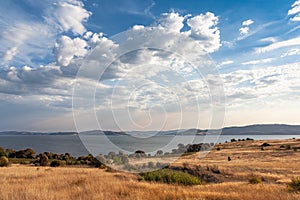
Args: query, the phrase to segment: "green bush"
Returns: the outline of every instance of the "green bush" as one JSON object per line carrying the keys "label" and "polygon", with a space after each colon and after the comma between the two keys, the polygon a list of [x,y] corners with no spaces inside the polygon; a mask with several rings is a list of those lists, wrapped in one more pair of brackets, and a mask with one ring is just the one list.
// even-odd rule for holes
{"label": "green bush", "polygon": [[0,167],[5,167],[9,165],[9,161],[7,157],[5,156],[1,156],[0,159]]}
{"label": "green bush", "polygon": [[292,180],[292,181],[289,185],[290,190],[294,192],[300,192],[300,179],[296,179]]}
{"label": "green bush", "polygon": [[257,184],[262,183],[262,178],[258,177],[253,177],[249,179],[249,183],[252,184]]}
{"label": "green bush", "polygon": [[145,181],[160,182],[171,184],[194,185],[198,185],[202,183],[201,182],[200,179],[194,176],[187,173],[181,171],[177,171],[168,169],[162,169],[160,170],[154,171],[152,172],[148,172],[142,175]]}

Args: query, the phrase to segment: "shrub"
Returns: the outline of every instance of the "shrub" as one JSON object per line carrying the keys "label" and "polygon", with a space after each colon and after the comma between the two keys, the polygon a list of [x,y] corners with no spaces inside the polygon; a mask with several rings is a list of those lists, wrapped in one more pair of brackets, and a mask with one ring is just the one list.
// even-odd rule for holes
{"label": "shrub", "polygon": [[265,142],[266,143],[264,143],[260,146],[263,147],[272,146],[270,144]]}
{"label": "shrub", "polygon": [[7,154],[5,150],[1,147],[0,148],[0,157],[3,156],[7,157]]}
{"label": "shrub", "polygon": [[9,165],[9,161],[7,157],[5,156],[1,156],[0,159],[0,167],[5,167]]}
{"label": "shrub", "polygon": [[41,159],[40,157],[40,163],[39,161],[40,165],[41,166],[47,166],[49,161],[48,157],[46,155],[42,155]]}
{"label": "shrub", "polygon": [[162,169],[160,170],[155,171],[151,172],[148,172],[142,175],[145,181],[160,182],[171,184],[194,185],[202,184],[201,183],[200,179],[195,176],[189,174],[181,171],[177,171],[169,169]]}
{"label": "shrub", "polygon": [[249,179],[249,183],[252,184],[257,184],[262,183],[262,178],[258,177],[253,177]]}
{"label": "shrub", "polygon": [[51,167],[55,167],[64,166],[66,165],[66,162],[64,161],[57,160],[53,160],[50,164]]}
{"label": "shrub", "polygon": [[211,170],[213,173],[220,174],[221,173],[217,165],[213,165],[211,168]]}
{"label": "shrub", "polygon": [[291,183],[289,185],[290,190],[294,192],[300,192],[300,179],[293,179]]}

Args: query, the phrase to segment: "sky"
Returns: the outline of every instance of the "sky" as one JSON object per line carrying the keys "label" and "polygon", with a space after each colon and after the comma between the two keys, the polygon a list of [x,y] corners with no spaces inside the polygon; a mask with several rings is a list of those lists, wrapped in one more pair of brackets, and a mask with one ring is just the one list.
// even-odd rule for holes
{"label": "sky", "polygon": [[299,124],[300,102],[300,0],[247,0],[243,1],[223,0],[195,1],[149,0],[48,0],[44,1],[24,0],[0,1],[0,130],[61,131],[102,129],[109,130],[162,130],[196,128],[217,128],[225,126],[239,126],[253,124]]}

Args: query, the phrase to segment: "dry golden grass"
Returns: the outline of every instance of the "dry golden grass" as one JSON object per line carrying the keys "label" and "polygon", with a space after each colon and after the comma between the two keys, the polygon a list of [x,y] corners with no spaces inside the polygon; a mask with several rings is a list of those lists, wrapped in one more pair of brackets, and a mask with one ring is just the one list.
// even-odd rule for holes
{"label": "dry golden grass", "polygon": [[[136,175],[120,172],[112,173],[106,172],[102,169],[65,167],[57,168],[27,166],[21,165],[14,165],[11,167],[0,168],[0,200],[37,200],[76,199],[172,199],[189,199],[230,200],[259,200],[263,199],[282,200],[300,200],[300,193],[290,193],[287,187],[286,182],[295,177],[300,177],[300,152],[295,152],[292,150],[278,150],[281,144],[287,143],[300,146],[300,140],[288,140],[284,141],[268,141],[272,146],[268,147],[262,152],[259,146],[263,141],[251,141],[235,143],[230,143],[219,145],[220,151],[213,150],[207,157],[200,159],[194,155],[184,157],[177,161],[174,165],[181,165],[185,162],[192,166],[195,165],[201,166],[212,165],[217,165],[221,171],[221,174],[216,174],[222,183],[193,186],[186,186],[170,185],[157,183],[139,182]],[[267,180],[263,183],[254,185],[248,183],[249,177],[255,175],[262,176]],[[232,159],[232,161],[227,161],[228,154]]]}

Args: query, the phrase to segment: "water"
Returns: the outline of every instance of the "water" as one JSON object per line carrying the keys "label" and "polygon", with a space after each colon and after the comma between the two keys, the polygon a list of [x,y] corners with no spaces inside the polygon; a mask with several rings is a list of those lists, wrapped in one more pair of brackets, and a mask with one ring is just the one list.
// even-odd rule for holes
{"label": "water", "polygon": [[12,148],[17,150],[31,148],[37,153],[48,151],[60,154],[67,152],[74,156],[86,155],[90,152],[96,155],[100,153],[105,154],[111,151],[117,151],[121,150],[127,153],[131,153],[139,149],[147,152],[153,154],[160,149],[166,152],[176,148],[179,143],[185,144],[206,142],[208,143],[212,142],[216,143],[229,141],[233,138],[238,139],[242,139],[251,138],[256,140],[273,139],[279,139],[300,138],[300,135],[223,135],[218,138],[218,136],[209,135],[205,136],[163,136],[158,136],[146,139],[133,138],[133,139],[126,136],[112,136],[108,137],[104,136],[98,136],[92,135],[79,138],[79,136],[73,135],[54,135],[40,136],[42,135],[34,136],[6,136],[0,136],[0,146],[4,148]]}

